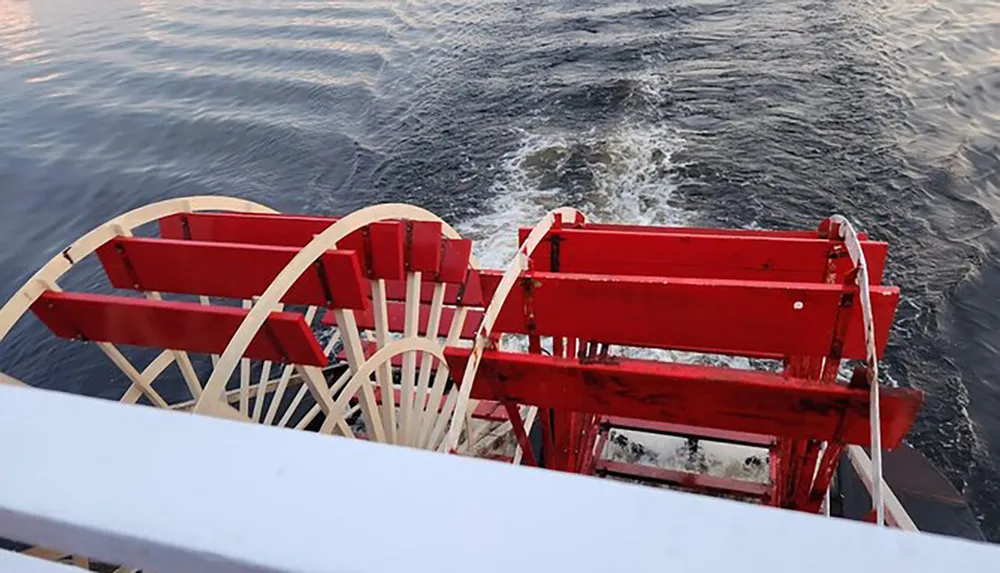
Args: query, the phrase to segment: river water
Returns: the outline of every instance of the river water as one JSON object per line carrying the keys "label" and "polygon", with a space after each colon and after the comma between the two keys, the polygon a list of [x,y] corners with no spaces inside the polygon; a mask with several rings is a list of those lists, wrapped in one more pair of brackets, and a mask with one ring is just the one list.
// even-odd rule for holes
{"label": "river water", "polygon": [[[571,204],[604,221],[769,227],[810,227],[837,211],[892,245],[886,279],[904,290],[885,371],[894,383],[924,389],[928,401],[910,439],[966,493],[990,538],[1000,541],[1000,228],[1000,7],[987,0],[769,0],[555,1],[479,0],[442,2],[226,0],[0,0],[0,300],[6,300],[36,268],[94,225],[128,209],[167,197],[198,194],[236,194],[291,212],[340,213],[376,202],[406,201],[430,208],[478,241],[481,258],[498,265],[510,256],[516,224],[529,224],[551,207]],[[86,369],[72,355],[35,352],[43,336],[31,323],[17,328],[0,349],[0,368],[29,381]],[[82,381],[76,390],[102,394]]]}

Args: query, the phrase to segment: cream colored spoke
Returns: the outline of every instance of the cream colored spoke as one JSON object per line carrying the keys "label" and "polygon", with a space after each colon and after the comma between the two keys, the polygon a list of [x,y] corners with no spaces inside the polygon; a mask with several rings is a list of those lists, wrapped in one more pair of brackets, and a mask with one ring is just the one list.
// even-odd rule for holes
{"label": "cream colored spoke", "polygon": [[338,328],[338,330],[332,333],[330,338],[327,343],[324,347],[323,352],[325,356],[329,357],[333,349],[336,344],[341,338],[341,334]]}
{"label": "cream colored spoke", "polygon": [[[414,405],[414,395],[416,360],[416,355],[412,352],[403,354],[400,391],[400,416],[398,436],[398,443],[407,444],[412,440],[409,434],[411,425],[411,418]],[[421,272],[407,272],[405,301],[404,338],[414,338],[418,334],[420,306]],[[391,394],[388,398],[383,392],[383,403],[389,402],[394,404],[396,399]]]}
{"label": "cream colored spoke", "polygon": [[[393,357],[407,352],[422,351],[431,353],[443,363],[442,347],[437,343],[423,338],[404,338],[393,342],[378,351],[355,372],[338,397],[334,410],[341,411],[346,407],[350,400],[360,389],[363,393],[365,388],[370,388],[372,374],[385,363],[390,363]],[[320,431],[329,431],[334,421],[328,418]]]}
{"label": "cream colored spoke", "polygon": [[168,404],[157,391],[151,387],[150,383],[114,345],[106,342],[99,342],[95,344],[110,358],[113,363],[121,369],[130,380],[141,392],[148,399],[156,406],[163,409],[170,408]]}
{"label": "cream colored spoke", "polygon": [[[396,424],[394,392],[391,364],[387,363],[379,365],[375,372],[376,379],[382,395],[382,401],[380,413],[389,443],[399,443]],[[371,281],[371,289],[373,297],[373,313],[374,317],[377,349],[381,350],[389,344],[389,336],[387,302],[385,290],[385,282],[382,278]]]}
{"label": "cream colored spoke", "polygon": [[448,421],[455,409],[458,398],[459,392],[452,390],[448,395],[437,419],[435,420],[427,442],[424,446],[426,449],[439,450],[446,428],[448,427]]}
{"label": "cream colored spoke", "polygon": [[192,398],[196,399],[200,397],[202,390],[202,386],[200,381],[187,353],[182,351],[172,350],[176,362],[179,368],[191,394]]}
{"label": "cream colored spoke", "polygon": [[449,429],[443,444],[444,451],[450,451],[457,446],[461,430],[465,420],[465,411],[469,406],[472,387],[484,351],[490,343],[489,336],[496,320],[506,300],[522,273],[528,269],[531,254],[551,228],[557,218],[575,220],[579,214],[575,209],[561,208],[549,212],[532,230],[521,245],[514,259],[505,270],[489,304],[483,315],[481,324],[458,391],[459,395]]}
{"label": "cream colored spoke", "polygon": [[257,387],[258,389],[255,395],[255,399],[251,419],[255,422],[260,422],[262,410],[266,394],[266,385],[269,380],[272,367],[272,361],[266,359],[262,365],[261,375]]}
{"label": "cream colored spoke", "polygon": [[269,426],[273,421],[277,413],[291,377],[296,368],[296,365],[286,365],[283,369],[276,389],[271,397],[270,403],[266,414],[262,423]]}
{"label": "cream colored spoke", "polygon": [[[199,298],[200,304],[203,306],[211,306],[211,300],[209,296],[200,295]],[[210,356],[213,368],[217,365],[219,359],[219,355],[215,354],[211,354]],[[241,412],[246,413],[246,409],[241,409]],[[246,304],[244,304],[244,308],[247,308]],[[246,303],[246,301],[243,302]]]}
{"label": "cream colored spoke", "polygon": [[[424,417],[426,413],[428,397],[428,388],[432,371],[432,357],[427,354],[422,354],[417,385],[415,392],[415,409],[406,430],[408,436],[407,445],[418,446],[421,435]],[[440,325],[445,289],[445,283],[436,283],[433,291],[429,318],[425,337],[434,340],[438,340],[437,336]]]}
{"label": "cream colored spoke", "polygon": [[[335,310],[335,318],[344,343],[344,349],[350,373],[356,373],[365,363],[365,358],[359,332],[353,310]],[[387,431],[381,417],[375,396],[369,383],[362,387],[359,399],[362,406],[362,412],[369,440],[381,442],[386,442]]]}
{"label": "cream colored spoke", "polygon": [[304,378],[312,393],[316,397],[317,403],[326,417],[326,421],[321,429],[321,432],[331,432],[335,427],[344,437],[355,437],[347,422],[346,405],[340,402],[334,403],[324,376],[320,369],[312,366],[298,366],[299,372]]}
{"label": "cream colored spoke", "polygon": [[[417,441],[417,447],[429,447],[433,440],[429,439],[435,426],[444,416],[438,413],[449,373],[446,363],[442,362],[438,364],[438,369],[435,375],[433,385],[422,415],[420,431]],[[453,346],[460,338],[468,312],[468,307],[458,307],[454,315],[446,341],[445,346]]]}
{"label": "cream colored spoke", "polygon": [[[251,361],[247,358],[242,358],[240,362],[240,391],[239,410],[242,415],[249,415],[249,396],[248,389],[250,384],[251,370]],[[252,301],[248,300],[244,300],[241,306],[245,309],[250,309],[252,305]],[[212,363],[214,368],[218,361],[218,355],[212,355]],[[208,299],[207,297],[202,297],[202,304],[206,303]]]}
{"label": "cream colored spoke", "polygon": [[[286,426],[302,398],[304,397],[307,387],[303,385],[292,404],[278,424],[280,426]],[[346,369],[330,388],[330,397],[336,397],[338,392],[344,387],[349,380],[352,374],[351,370]],[[295,427],[297,429],[304,429],[321,411],[318,402],[307,412]]]}
{"label": "cream colored spoke", "polygon": [[[272,396],[269,407],[263,421],[264,425],[271,425],[278,412],[291,377],[295,369],[295,365],[286,365],[283,370],[277,387]],[[304,317],[306,323],[311,325],[318,309],[314,306],[310,306],[307,310]],[[308,388],[306,384],[303,388]]]}
{"label": "cream colored spoke", "polygon": [[[307,385],[303,384],[300,387],[289,406],[284,413],[277,424],[279,426],[286,427],[294,413],[309,390]],[[318,405],[316,405],[317,413],[319,410]]]}
{"label": "cream colored spoke", "polygon": [[[151,387],[153,382],[174,361],[174,354],[167,349],[159,355],[142,371],[141,377]],[[133,382],[120,400],[120,402],[130,404],[135,404],[143,394],[141,389]]]}

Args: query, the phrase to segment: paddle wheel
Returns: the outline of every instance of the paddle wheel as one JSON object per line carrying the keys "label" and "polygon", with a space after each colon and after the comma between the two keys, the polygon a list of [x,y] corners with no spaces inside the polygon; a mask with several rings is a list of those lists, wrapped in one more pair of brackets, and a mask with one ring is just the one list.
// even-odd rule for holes
{"label": "paddle wheel", "polygon": [[[921,394],[913,389],[879,388],[877,362],[884,351],[899,295],[898,288],[881,285],[888,245],[856,233],[843,218],[825,219],[814,231],[717,230],[589,223],[572,208],[553,211],[534,227],[519,230],[519,248],[508,268],[479,269],[469,240],[426,210],[406,205],[379,205],[340,218],[279,214],[255,202],[220,197],[191,197],[148,205],[114,219],[87,234],[50,261],[0,309],[0,342],[24,314],[33,314],[57,337],[89,344],[108,357],[129,381],[121,402],[646,483],[818,514],[844,452],[865,463],[872,456],[873,520],[882,523],[883,495],[889,495],[889,524],[907,526],[890,493],[883,492],[879,463],[881,448],[895,448],[904,438],[921,404]],[[692,443],[710,442],[746,446],[760,452],[768,478],[754,481],[613,459],[607,455],[614,434],[672,436]],[[73,292],[60,289],[62,277],[91,255],[96,255],[111,288],[101,292]],[[73,387],[72,371],[61,381],[24,381],[0,373],[0,383]],[[733,368],[733,356],[769,368]],[[66,559],[58,550],[27,550],[54,559]],[[664,360],[684,352],[685,362]]]}

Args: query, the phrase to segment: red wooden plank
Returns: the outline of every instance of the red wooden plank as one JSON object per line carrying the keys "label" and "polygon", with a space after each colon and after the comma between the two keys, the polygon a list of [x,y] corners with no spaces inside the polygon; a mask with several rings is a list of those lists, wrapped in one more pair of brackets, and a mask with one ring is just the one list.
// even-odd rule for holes
{"label": "red wooden plank", "polygon": [[[196,303],[157,301],[129,297],[46,291],[30,308],[57,336],[128,345],[216,354],[221,354],[248,313],[244,308],[205,306]],[[302,315],[288,312],[272,312],[243,355],[250,358],[306,365],[325,366],[328,362]]]}
{"label": "red wooden plank", "polygon": [[[746,235],[714,235],[682,232],[658,233],[641,230],[594,230],[589,226],[585,229],[566,229],[550,231],[546,238],[559,237],[558,270],[562,272],[625,275],[800,282],[825,282],[828,265],[828,256],[835,242],[817,238],[785,237],[760,234]],[[887,255],[887,243],[863,240],[862,247],[868,263],[871,284],[880,284]],[[551,241],[545,240],[532,252],[533,270],[551,271]],[[848,256],[842,256],[834,260],[835,280],[840,283],[853,266]],[[522,241],[530,230],[521,228],[518,234]]]}
{"label": "red wooden plank", "polygon": [[407,268],[411,271],[436,275],[440,269],[442,249],[441,222],[423,221],[413,221],[407,223],[406,248],[406,260]]}
{"label": "red wooden plank", "polygon": [[767,484],[666,469],[638,464],[629,464],[604,460],[598,460],[595,468],[598,475],[618,477],[675,486],[688,490],[710,494],[720,494],[764,499],[769,498],[771,487]]}
{"label": "red wooden plank", "polygon": [[366,243],[363,229],[350,235],[338,243],[338,247],[349,248],[353,243],[356,250],[359,239],[366,249],[370,243],[371,253],[369,257],[370,278],[401,280],[405,278],[404,254],[403,250],[404,240],[404,225],[397,223],[385,222],[372,224],[367,227],[368,238]]}
{"label": "red wooden plank", "polygon": [[[618,416],[775,436],[833,441],[837,439],[856,444],[869,445],[868,391],[837,384],[823,384],[771,373],[681,364],[622,359],[614,364],[595,363],[582,364],[575,360],[537,355],[486,351],[483,355],[472,392],[472,398],[490,400],[511,399],[523,404],[610,416]],[[881,394],[881,415],[884,446],[891,449],[900,443],[913,421],[922,401],[922,393],[916,390],[884,388]],[[447,348],[445,353],[451,372],[463,372],[471,353],[469,349]]]}
{"label": "red wooden plank", "polygon": [[[120,237],[110,241],[98,249],[97,254],[113,286],[117,288],[247,299],[262,294],[278,274],[298,252],[299,248],[264,245]],[[320,264],[315,264],[298,279],[282,300],[286,303],[327,306],[348,309],[363,309],[367,307],[367,282],[363,279],[357,258],[352,251],[329,251],[320,258]]]}
{"label": "red wooden plank", "polygon": [[298,247],[304,246],[316,235],[320,233],[337,221],[337,217],[299,216],[271,214],[220,213],[182,213],[169,216],[159,220],[161,236],[166,239],[258,244]]}
{"label": "red wooden plank", "polygon": [[604,418],[602,422],[613,428],[627,430],[688,438],[696,438],[725,443],[748,446],[769,448],[774,441],[774,437],[744,432],[724,431],[716,429],[690,426],[679,424],[613,416]]}
{"label": "red wooden plank", "polygon": [[[842,292],[840,285],[585,275],[535,272],[524,275],[531,278],[531,303],[536,334],[569,336],[615,344],[751,356],[825,356],[829,353]],[[873,287],[871,291],[877,345],[880,357],[886,345],[899,294],[895,287]],[[494,326],[498,332],[528,334],[528,326],[525,317],[525,290],[519,287],[512,290]],[[844,358],[865,358],[865,348],[860,305],[856,302],[849,310],[851,317],[843,353]],[[481,276],[486,300],[492,297],[502,275],[498,272],[482,271]]]}
{"label": "red wooden plank", "polygon": [[[405,302],[388,301],[387,306],[387,319],[390,332],[399,333],[404,332],[405,318]],[[483,310],[469,310],[465,320],[460,338],[468,340],[474,339],[482,318]],[[452,307],[443,307],[438,332],[438,337],[446,337],[453,321],[456,309]],[[359,328],[370,330],[375,329],[373,311],[370,307],[365,312],[356,312],[355,317]],[[421,305],[419,313],[418,331],[420,336],[426,335],[430,314],[430,307],[426,305]],[[336,326],[336,320],[333,313],[326,313],[321,320],[324,325]]]}
{"label": "red wooden plank", "polygon": [[[579,228],[592,230],[615,231],[638,231],[665,234],[692,234],[726,236],[752,236],[799,238],[823,238],[818,229],[814,230],[745,229],[735,228],[711,228],[672,226],[638,225],[598,223],[587,223],[585,224],[566,224],[565,228]],[[864,232],[858,232],[859,239],[868,240],[868,234]],[[827,221],[820,221],[820,227],[826,226]]]}
{"label": "red wooden plank", "polygon": [[[472,251],[472,244],[471,240],[451,240],[445,242],[442,257],[442,265],[439,280],[446,283],[458,284],[465,283],[467,278],[470,274],[469,263]],[[470,282],[469,287],[474,285]]]}
{"label": "red wooden plank", "polygon": [[567,224],[565,228],[579,228],[597,231],[635,231],[662,234],[690,234],[745,237],[805,238],[819,238],[818,230],[785,230],[751,229],[713,228],[671,226],[638,225],[599,223],[587,223],[581,226]]}
{"label": "red wooden plank", "polygon": [[[171,215],[160,220],[161,237],[165,238],[302,247],[335,222],[339,218],[274,214],[209,213],[187,213]],[[356,251],[365,274],[374,278],[403,280],[403,237],[405,232],[402,221],[379,221],[368,226],[373,248],[372,257],[368,256],[365,240],[361,231],[353,233],[338,243],[338,249]],[[461,265],[461,276],[455,279],[453,268],[448,266],[449,257],[456,257],[455,261],[461,260],[460,254],[471,247],[471,241],[456,239],[443,239],[441,275],[444,282],[464,282],[468,256]]]}

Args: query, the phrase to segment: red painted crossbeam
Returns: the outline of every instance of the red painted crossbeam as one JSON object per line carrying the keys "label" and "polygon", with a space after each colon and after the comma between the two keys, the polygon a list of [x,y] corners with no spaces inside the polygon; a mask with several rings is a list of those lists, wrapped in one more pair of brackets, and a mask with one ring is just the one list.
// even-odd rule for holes
{"label": "red painted crossbeam", "polygon": [[[42,322],[59,337],[137,346],[187,351],[210,354],[221,354],[248,313],[244,308],[205,306],[196,303],[159,301],[127,297],[47,291],[30,307]],[[272,312],[243,355],[249,358],[296,364],[324,366],[328,363],[317,341],[301,315],[288,312]]]}
{"label": "red painted crossbeam", "polygon": [[712,428],[697,427],[679,424],[613,416],[604,418],[601,420],[611,428],[687,438],[695,438],[724,443],[757,447],[770,447],[775,439],[769,436],[744,432],[725,431]]}
{"label": "red painted crossbeam", "polygon": [[[389,332],[402,333],[405,327],[405,302],[389,301],[387,305],[387,319]],[[459,339],[474,339],[482,318],[483,310],[468,310]],[[442,337],[447,337],[456,313],[455,307],[443,307],[437,336]],[[359,329],[375,330],[375,325],[373,308],[369,307],[366,311],[354,313]],[[420,336],[426,335],[430,316],[430,307],[426,305],[421,305],[419,312],[418,331]],[[322,324],[336,326],[336,320],[333,313],[326,313],[322,320]]]}
{"label": "red painted crossbeam", "polygon": [[[441,237],[441,223],[422,221],[381,221],[370,224],[339,241],[336,248],[356,251],[366,276],[391,280],[403,280],[406,270],[418,271],[428,274],[427,278],[449,283],[460,283],[465,280],[471,249],[471,241],[459,239],[446,239]],[[171,239],[302,247],[338,220],[338,218],[269,214],[211,213],[186,213],[172,215],[160,220],[161,237]]]}
{"label": "red painted crossbeam", "polygon": [[[472,392],[472,398],[486,400],[511,400],[523,404],[610,416],[618,416],[782,437],[805,438],[869,445],[868,413],[869,391],[836,384],[823,384],[765,372],[680,364],[621,359],[615,364],[594,363],[582,364],[575,360],[539,355],[485,351],[483,355]],[[906,434],[922,402],[922,393],[914,390],[885,388],[881,394],[881,416],[884,447],[895,448]],[[445,353],[451,372],[464,372],[471,350],[448,347]]]}
{"label": "red painted crossbeam", "polygon": [[[566,228],[577,228],[604,231],[635,231],[664,234],[690,234],[728,236],[768,237],[785,238],[826,238],[829,233],[829,219],[820,223],[819,228],[811,230],[742,229],[738,228],[716,228],[648,225],[635,225],[611,223],[590,223],[578,224],[567,221],[562,225]],[[868,235],[864,231],[857,234],[861,240],[868,240]],[[820,228],[827,230],[825,234],[821,234]]]}
{"label": "red painted crossbeam", "polygon": [[[741,235],[715,235],[683,232],[659,233],[643,230],[595,230],[589,225],[583,229],[552,230],[547,239],[558,237],[558,268],[559,272],[767,281],[804,282],[825,282],[831,250],[836,243],[827,239],[775,236],[763,234]],[[871,284],[880,284],[887,253],[887,244],[883,242],[863,241],[862,246],[869,268],[869,276]],[[544,240],[534,251],[532,257],[534,271],[552,271],[552,240]],[[843,250],[845,255],[833,260],[835,282],[840,283],[854,266]],[[519,235],[522,242],[530,230],[520,228]]]}
{"label": "red painted crossbeam", "polygon": [[174,214],[159,220],[159,224],[162,238],[170,239],[275,245],[294,247],[302,247],[340,218],[334,217],[307,216],[295,215],[232,213],[208,213],[201,212]]}
{"label": "red painted crossbeam", "polygon": [[[529,334],[529,322],[526,317],[529,299],[535,334],[566,336],[615,344],[685,350],[721,354],[773,357],[800,356],[829,356],[843,290],[839,285],[645,277],[607,276],[536,272],[527,274],[519,287],[513,288],[493,328],[497,332]],[[871,291],[877,348],[880,355],[884,351],[899,295],[895,287],[873,287]],[[866,358],[860,304],[856,301],[848,311],[850,320],[843,348],[843,358]],[[483,271],[481,277],[485,298],[491,298],[502,276],[499,272]]]}
{"label": "red painted crossbeam", "polygon": [[598,459],[595,470],[598,475],[632,479],[678,487],[683,489],[710,494],[720,494],[761,499],[769,498],[771,487],[766,484],[681,471],[636,464],[629,464]]}
{"label": "red painted crossbeam", "polygon": [[[120,237],[110,241],[98,249],[97,254],[113,286],[118,288],[247,299],[262,294],[298,252],[298,248],[263,245]],[[315,305],[347,309],[365,309],[368,303],[367,282],[362,275],[358,260],[353,251],[328,251],[297,280],[282,301],[291,304]]]}

